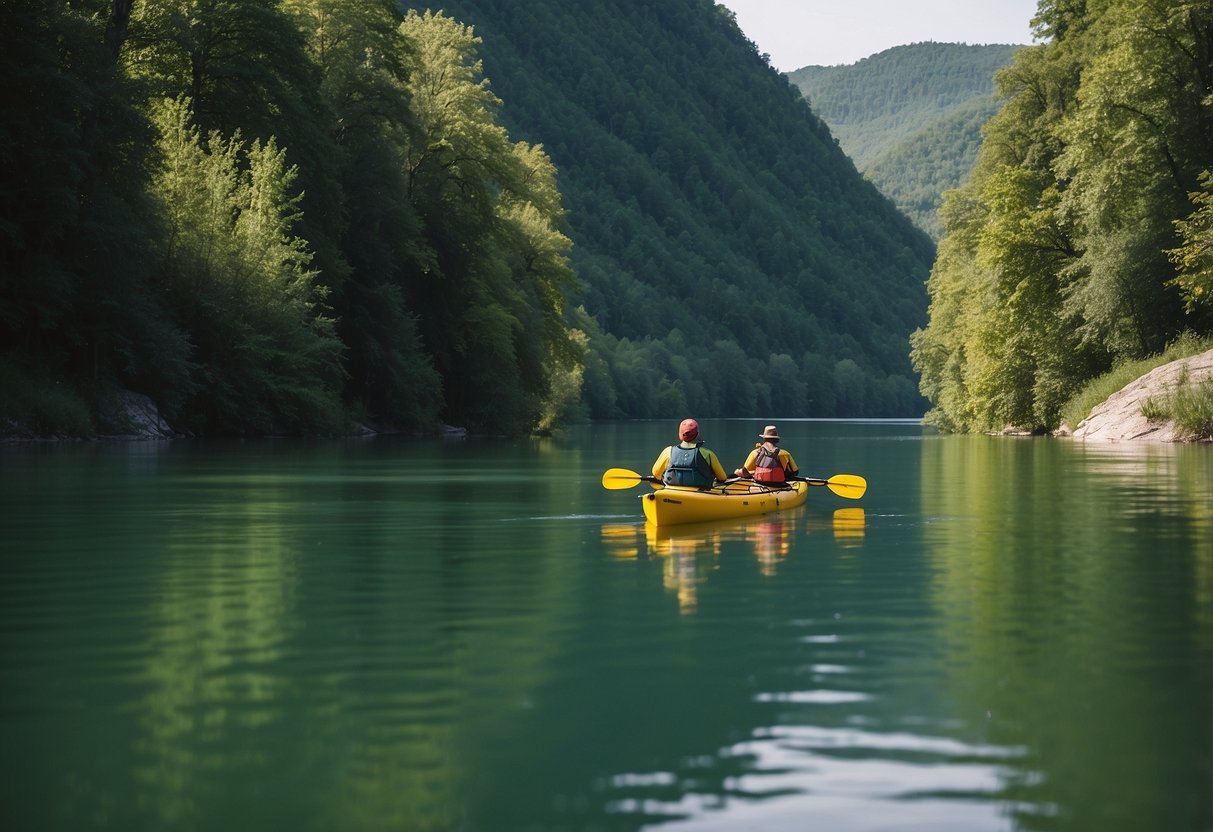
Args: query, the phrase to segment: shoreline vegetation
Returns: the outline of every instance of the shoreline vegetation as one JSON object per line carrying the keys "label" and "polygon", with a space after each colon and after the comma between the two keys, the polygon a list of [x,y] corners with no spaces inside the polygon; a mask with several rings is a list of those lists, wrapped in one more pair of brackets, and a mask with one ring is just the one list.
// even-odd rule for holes
{"label": "shoreline vegetation", "polygon": [[[1087,420],[1100,405],[1104,404],[1135,382],[1144,379],[1152,372],[1167,365],[1178,363],[1213,349],[1213,338],[1199,338],[1186,332],[1163,352],[1150,358],[1122,364],[1087,385],[1063,407],[1061,432],[1071,431]],[[1200,395],[1199,384],[1186,379],[1179,381],[1177,390],[1158,389],[1150,394],[1153,403],[1142,407],[1153,408],[1147,416],[1154,415],[1158,421],[1166,421],[1169,417],[1162,408],[1163,400],[1170,394],[1179,393],[1181,397]],[[1199,434],[1201,425],[1184,420],[1175,420]]]}
{"label": "shoreline vegetation", "polygon": [[[1203,341],[1204,350],[1194,352],[1176,349],[1180,356],[1168,361],[1160,361],[1158,365],[1127,383],[1090,410],[1077,422],[1072,434],[1075,439],[1114,442],[1137,440],[1172,442],[1213,442],[1213,339]],[[1136,373],[1145,368],[1139,363],[1127,369],[1129,373]],[[1108,384],[1125,377],[1110,373]],[[1068,427],[1064,426],[1057,434],[1069,435]]]}
{"label": "shoreline vegetation", "polygon": [[[166,0],[115,4],[12,1],[2,14],[0,62],[11,82],[0,108],[0,145],[14,150],[0,195],[0,439],[179,435],[194,437],[549,434],[560,425],[631,418],[769,413],[881,418],[916,412],[944,432],[1090,435],[1095,406],[1116,394],[1122,409],[1100,420],[1143,420],[1139,435],[1207,436],[1213,386],[1195,369],[1148,375],[1213,337],[1213,104],[1208,94],[1213,5],[1195,0],[1109,0],[1095,5],[1040,2],[1033,37],[994,78],[1001,106],[987,122],[970,176],[944,194],[938,246],[862,176],[800,94],[743,35],[730,11],[707,0],[669,0],[642,33],[612,5],[537,0],[524,11],[456,0],[454,17],[388,2],[264,1],[179,7]],[[1125,384],[1145,375],[1140,399],[1127,400]]]}
{"label": "shoreline vegetation", "polygon": [[[1085,441],[1213,442],[1213,338],[1200,339],[1187,333],[1157,356],[1124,364],[1092,381],[1064,407],[1062,426],[1048,434],[1010,426],[989,435],[1068,437]],[[191,437],[167,424],[153,400],[142,394],[117,389],[104,397],[109,409],[98,417],[90,413],[83,401],[57,384],[38,384],[31,380],[19,405],[39,411],[27,424],[10,419],[0,426],[0,442],[153,440]],[[347,430],[332,435],[346,437],[404,434],[448,439],[468,436],[467,428],[442,424],[437,430],[424,432],[354,421]],[[0,366],[0,375],[12,369]]]}

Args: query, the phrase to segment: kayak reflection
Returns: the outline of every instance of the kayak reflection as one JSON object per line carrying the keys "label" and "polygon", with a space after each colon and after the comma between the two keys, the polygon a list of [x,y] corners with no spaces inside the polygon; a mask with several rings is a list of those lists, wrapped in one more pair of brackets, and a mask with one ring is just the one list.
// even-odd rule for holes
{"label": "kayak reflection", "polygon": [[850,507],[836,510],[833,515],[832,522],[834,537],[844,546],[855,546],[861,543],[864,536],[866,524],[866,517],[863,509],[858,507]]}
{"label": "kayak reflection", "polygon": [[782,518],[773,518],[754,523],[748,531],[747,538],[752,542],[756,559],[763,575],[772,576],[776,574],[778,564],[786,558],[790,548],[791,524]]}
{"label": "kayak reflection", "polygon": [[637,559],[640,553],[639,532],[638,526],[633,523],[608,523],[601,526],[601,536],[603,544],[607,551],[615,557],[622,559]]}
{"label": "kayak reflection", "polygon": [[731,524],[716,523],[693,524],[696,528],[685,527],[675,530],[646,523],[644,527],[645,544],[650,557],[663,558],[663,587],[677,597],[680,612],[687,614],[695,612],[698,605],[698,586],[707,580],[707,575],[719,568],[719,557],[726,535],[736,534],[736,530],[729,528]]}
{"label": "kayak reflection", "polygon": [[603,547],[615,558],[632,560],[661,558],[663,562],[663,586],[676,596],[682,613],[693,613],[698,607],[698,589],[720,565],[720,558],[726,544],[744,543],[750,545],[761,575],[773,577],[791,552],[793,538],[799,528],[811,536],[829,531],[842,546],[853,547],[862,544],[866,522],[863,508],[836,509],[831,516],[797,513],[765,515],[757,518],[722,520],[664,526],[652,524],[610,523],[601,525]]}

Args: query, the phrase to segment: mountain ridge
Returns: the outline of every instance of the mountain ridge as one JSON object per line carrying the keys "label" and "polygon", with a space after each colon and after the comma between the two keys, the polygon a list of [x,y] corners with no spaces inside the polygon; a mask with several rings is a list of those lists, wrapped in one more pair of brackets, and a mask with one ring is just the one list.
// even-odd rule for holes
{"label": "mountain ridge", "polygon": [[923,42],[890,48],[849,65],[803,67],[788,73],[788,79],[802,91],[815,111],[829,125],[845,152],[855,160],[857,168],[872,180],[894,203],[937,241],[943,234],[937,213],[943,191],[958,186],[973,165],[981,139],[980,127],[1001,105],[995,94],[994,73],[1008,64],[1020,45]]}
{"label": "mountain ridge", "polygon": [[[502,100],[502,118],[514,136],[542,143],[556,165],[574,243],[573,262],[586,287],[578,301],[602,331],[590,333],[590,345],[604,366],[586,368],[590,415],[655,416],[683,408],[729,416],[774,408],[817,415],[913,415],[922,406],[908,362],[908,334],[925,319],[925,279],[935,252],[930,240],[854,169],[825,124],[801,99],[799,91],[764,61],[727,11],[706,0],[681,0],[656,7],[620,0],[602,0],[570,9],[549,1],[518,8],[492,0],[456,0],[443,9],[480,35],[485,77]],[[743,378],[737,383],[717,379],[724,369]],[[719,344],[732,339],[742,353]]]}

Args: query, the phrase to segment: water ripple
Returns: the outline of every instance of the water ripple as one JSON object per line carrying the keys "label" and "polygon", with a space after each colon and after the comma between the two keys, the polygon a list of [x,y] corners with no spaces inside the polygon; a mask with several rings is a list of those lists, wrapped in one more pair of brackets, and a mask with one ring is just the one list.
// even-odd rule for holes
{"label": "water ripple", "polygon": [[848,727],[777,726],[755,730],[748,739],[720,750],[715,759],[723,765],[732,760],[744,761],[744,771],[723,778],[715,788],[707,777],[686,773],[676,779],[666,772],[619,774],[604,784],[622,793],[608,798],[607,809],[612,813],[647,818],[666,830],[779,830],[808,827],[843,832],[874,832],[878,830],[1008,830],[1015,827],[1009,810],[1015,805],[1001,798],[1008,781],[1023,774],[1009,765],[1024,756],[1024,749],[904,732],[883,733]]}

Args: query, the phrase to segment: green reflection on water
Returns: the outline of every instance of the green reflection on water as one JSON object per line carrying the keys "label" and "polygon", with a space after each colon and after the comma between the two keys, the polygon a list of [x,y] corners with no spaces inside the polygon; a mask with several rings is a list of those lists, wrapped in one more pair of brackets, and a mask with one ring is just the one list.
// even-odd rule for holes
{"label": "green reflection on water", "polygon": [[1213,664],[1210,582],[1213,554],[1209,509],[1213,504],[1213,458],[1207,448],[1166,446],[1094,446],[1054,440],[1017,440],[958,437],[923,445],[922,487],[925,514],[936,520],[924,528],[924,540],[936,573],[930,590],[939,608],[939,638],[949,646],[948,680],[970,723],[986,723],[990,740],[1031,749],[1022,770],[1008,780],[1007,798],[1024,804],[1017,823],[1031,829],[1205,829],[1210,822]]}

